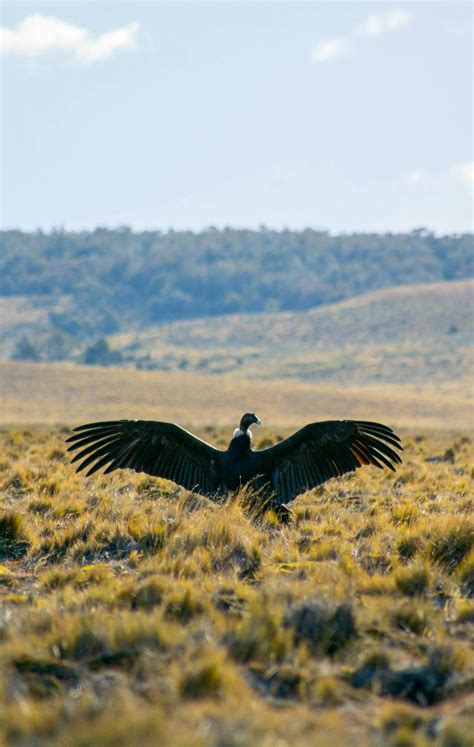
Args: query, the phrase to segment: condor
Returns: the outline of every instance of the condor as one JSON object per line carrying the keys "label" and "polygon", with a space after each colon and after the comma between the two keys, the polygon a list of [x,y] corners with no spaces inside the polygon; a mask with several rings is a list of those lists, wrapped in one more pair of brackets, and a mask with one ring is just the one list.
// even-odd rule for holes
{"label": "condor", "polygon": [[270,500],[274,506],[282,506],[303,492],[364,465],[384,466],[394,471],[401,460],[396,450],[402,450],[400,439],[389,427],[374,422],[349,420],[316,422],[305,426],[285,440],[262,450],[253,450],[250,425],[262,423],[254,413],[245,413],[226,450],[217,449],[176,424],[155,421],[125,420],[90,423],[76,428],[72,437],[67,440],[71,445],[67,451],[79,450],[71,462],[82,461],[77,471],[89,468],[87,476],[105,467],[104,473],[126,468],[171,480],[187,489],[211,497],[231,491],[249,483],[263,499]]}

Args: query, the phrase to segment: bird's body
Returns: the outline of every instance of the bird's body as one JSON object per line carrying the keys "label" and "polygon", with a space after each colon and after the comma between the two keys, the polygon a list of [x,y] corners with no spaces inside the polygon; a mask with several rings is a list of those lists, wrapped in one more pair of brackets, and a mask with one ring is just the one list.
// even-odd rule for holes
{"label": "bird's body", "polygon": [[276,507],[292,500],[301,493],[323,483],[333,477],[338,477],[363,465],[385,466],[394,471],[394,464],[402,462],[395,449],[402,449],[399,437],[387,426],[366,421],[328,421],[309,424],[286,439],[267,449],[253,450],[250,426],[261,422],[253,413],[245,413],[226,450],[219,450],[175,424],[155,421],[125,420],[91,423],[75,429],[76,433],[67,441],[72,442],[69,451],[80,449],[73,462],[83,459],[77,471],[90,467],[88,475],[104,467],[106,473],[122,468],[127,468],[172,480],[185,488],[211,497],[237,490],[244,485],[250,484],[264,501],[270,499]]}

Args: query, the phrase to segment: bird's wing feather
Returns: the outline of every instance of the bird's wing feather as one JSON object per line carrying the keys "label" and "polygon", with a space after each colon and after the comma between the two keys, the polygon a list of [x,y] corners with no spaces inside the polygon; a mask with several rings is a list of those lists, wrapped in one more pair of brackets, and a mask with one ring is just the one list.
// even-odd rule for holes
{"label": "bird's wing feather", "polygon": [[120,468],[127,468],[172,480],[188,489],[210,495],[218,490],[218,471],[219,459],[222,452],[175,424],[155,421],[120,420],[85,424],[75,429],[75,434],[66,441],[71,444],[67,451],[79,450],[71,462],[81,461],[77,471],[88,468],[87,476],[105,467],[104,473],[108,473]]}
{"label": "bird's wing feather", "polygon": [[284,503],[291,500],[304,491],[316,487],[332,477],[337,477],[354,470],[363,465],[374,465],[382,469],[384,465],[395,472],[394,465],[402,462],[395,449],[402,450],[400,439],[391,429],[384,425],[365,421],[355,421],[345,420],[313,423],[304,427],[285,440],[271,447],[255,452],[259,468],[263,474],[272,474],[273,485],[278,501]]}

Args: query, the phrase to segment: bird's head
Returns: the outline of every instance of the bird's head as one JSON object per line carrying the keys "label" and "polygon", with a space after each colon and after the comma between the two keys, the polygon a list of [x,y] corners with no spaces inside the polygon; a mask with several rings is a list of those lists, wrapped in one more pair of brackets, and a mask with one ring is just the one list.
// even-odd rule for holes
{"label": "bird's head", "polygon": [[240,423],[239,428],[244,434],[252,424],[260,425],[261,423],[260,419],[253,413],[245,413],[242,417]]}

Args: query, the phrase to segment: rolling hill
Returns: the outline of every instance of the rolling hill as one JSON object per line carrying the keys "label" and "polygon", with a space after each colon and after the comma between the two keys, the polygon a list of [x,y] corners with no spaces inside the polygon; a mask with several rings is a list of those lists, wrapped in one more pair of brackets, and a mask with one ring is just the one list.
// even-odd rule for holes
{"label": "rolling hill", "polygon": [[27,338],[28,355],[43,360],[86,360],[85,350],[102,336],[144,330],[158,324],[236,314],[287,312],[301,312],[346,300],[366,293],[400,286],[463,280],[474,276],[472,234],[436,236],[423,228],[404,234],[354,234],[332,235],[327,232],[308,229],[297,231],[281,230],[209,229],[199,232],[152,231],[136,233],[124,227],[113,230],[98,227],[95,231],[69,232],[61,231],[26,233],[19,231],[0,231],[0,311],[4,328],[0,336],[0,359],[27,357],[23,338]]}
{"label": "rolling hill", "polygon": [[162,324],[140,332],[114,335],[109,341],[125,358],[141,360],[143,366],[151,368],[193,370],[203,373],[243,372],[251,378],[293,378],[302,380],[362,383],[370,381],[392,383],[462,380],[472,369],[474,280],[463,280],[443,283],[401,286],[376,291],[341,302],[301,312],[285,312],[232,315]]}

